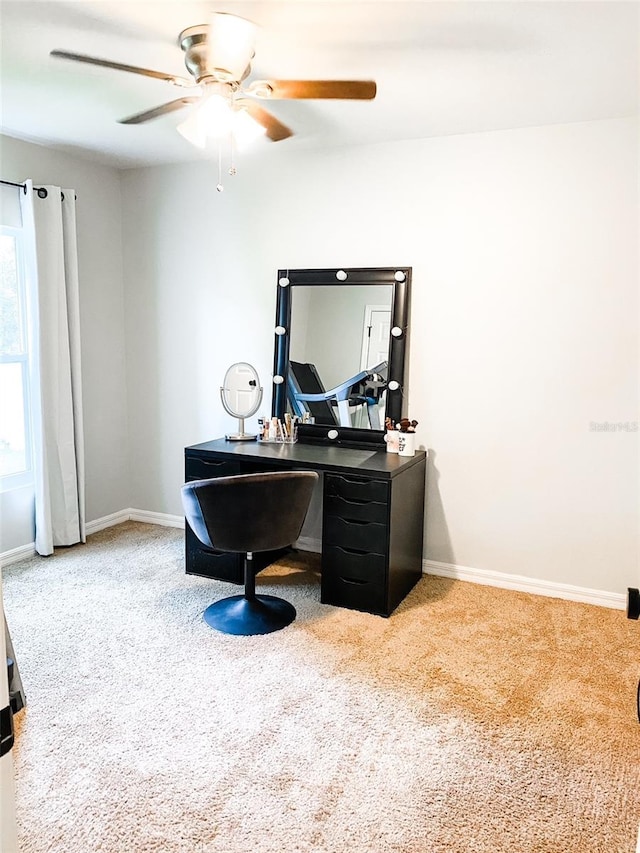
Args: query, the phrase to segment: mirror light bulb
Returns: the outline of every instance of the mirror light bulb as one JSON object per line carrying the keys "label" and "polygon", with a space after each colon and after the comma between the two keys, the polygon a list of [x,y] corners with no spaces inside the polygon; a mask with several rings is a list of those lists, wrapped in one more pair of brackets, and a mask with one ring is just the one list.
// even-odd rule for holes
{"label": "mirror light bulb", "polygon": [[388,389],[393,391],[398,390],[400,386],[398,382],[396,380],[392,380],[387,385]]}
{"label": "mirror light bulb", "polygon": [[341,281],[343,281],[347,279],[347,273],[343,270],[338,270],[336,273],[336,278]]}
{"label": "mirror light bulb", "polygon": [[397,326],[394,326],[391,330],[391,335],[397,338],[402,336],[402,332],[403,333],[401,328]]}
{"label": "mirror light bulb", "polygon": [[274,375],[273,379],[273,383],[277,385],[282,384],[284,380],[282,376],[280,375]]}
{"label": "mirror light bulb", "polygon": [[337,438],[338,436],[338,432],[336,429],[332,429],[327,432],[327,436],[328,438],[333,440]]}
{"label": "mirror light bulb", "polygon": [[279,279],[279,286],[283,287],[287,287],[290,283],[289,278],[285,277],[283,277]]}
{"label": "mirror light bulb", "polygon": [[275,329],[275,334],[279,336],[286,334],[286,330],[284,326],[278,325]]}
{"label": "mirror light bulb", "polygon": [[396,281],[400,282],[404,281],[406,277],[404,272],[402,271],[396,271],[394,277]]}

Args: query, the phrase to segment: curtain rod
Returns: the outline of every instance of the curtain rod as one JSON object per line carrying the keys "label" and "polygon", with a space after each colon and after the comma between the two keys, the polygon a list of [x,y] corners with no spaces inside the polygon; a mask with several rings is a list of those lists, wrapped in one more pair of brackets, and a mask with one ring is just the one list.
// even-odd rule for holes
{"label": "curtain rod", "polygon": [[[2,184],[17,187],[21,187],[25,193],[27,189],[26,184],[13,182],[2,179],[0,179],[0,184]],[[38,187],[34,186],[33,189],[37,193],[40,198],[46,198],[48,194],[47,190],[43,187]],[[64,196],[62,193],[62,200],[64,200]],[[77,200],[77,193],[75,197]]]}
{"label": "curtain rod", "polygon": [[[0,183],[6,185],[20,187],[24,190],[25,194],[27,189],[26,184],[13,182],[2,179],[0,179]],[[34,185],[33,190],[38,191],[45,188],[35,187]],[[45,197],[47,196],[42,196]]]}

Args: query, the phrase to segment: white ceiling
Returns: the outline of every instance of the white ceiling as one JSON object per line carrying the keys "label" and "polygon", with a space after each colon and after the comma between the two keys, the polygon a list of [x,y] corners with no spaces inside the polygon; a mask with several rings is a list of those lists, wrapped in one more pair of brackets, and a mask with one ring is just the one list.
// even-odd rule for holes
{"label": "white ceiling", "polygon": [[492,2],[373,0],[316,2],[312,0],[245,2],[128,2],[0,0],[1,46],[1,132],[123,167],[194,160],[204,156],[174,131],[183,113],[174,113],[140,126],[118,125],[117,119],[179,97],[180,92],[162,81],[50,58],[49,51],[56,48],[187,76],[176,37],[183,28],[206,22],[210,11],[231,11],[254,20],[260,28],[251,78],[376,79],[379,93],[373,102],[279,101],[267,105],[297,135],[280,143],[258,142],[266,154],[269,145],[294,147],[375,142],[626,116],[638,113],[639,4],[635,2],[543,2]]}

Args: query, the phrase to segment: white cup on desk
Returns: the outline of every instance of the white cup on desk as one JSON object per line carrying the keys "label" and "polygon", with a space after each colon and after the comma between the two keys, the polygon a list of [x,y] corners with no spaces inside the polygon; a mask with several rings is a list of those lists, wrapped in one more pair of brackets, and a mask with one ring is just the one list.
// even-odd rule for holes
{"label": "white cup on desk", "polygon": [[399,451],[398,439],[400,434],[398,430],[388,430],[385,434],[384,439],[386,443],[386,451],[389,453],[398,453]]}
{"label": "white cup on desk", "polygon": [[415,440],[416,436],[415,432],[399,432],[398,439],[398,454],[401,456],[405,456],[409,457],[415,455]]}

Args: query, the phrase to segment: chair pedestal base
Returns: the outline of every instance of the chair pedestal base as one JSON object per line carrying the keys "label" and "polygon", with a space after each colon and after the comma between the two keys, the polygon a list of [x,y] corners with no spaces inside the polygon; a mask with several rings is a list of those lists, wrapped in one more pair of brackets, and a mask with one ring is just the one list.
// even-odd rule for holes
{"label": "chair pedestal base", "polygon": [[205,620],[209,626],[222,632],[229,634],[246,636],[270,633],[281,629],[293,622],[296,616],[295,608],[288,601],[269,595],[257,595],[253,598],[249,599],[242,595],[236,595],[215,602],[206,609],[203,615]]}

